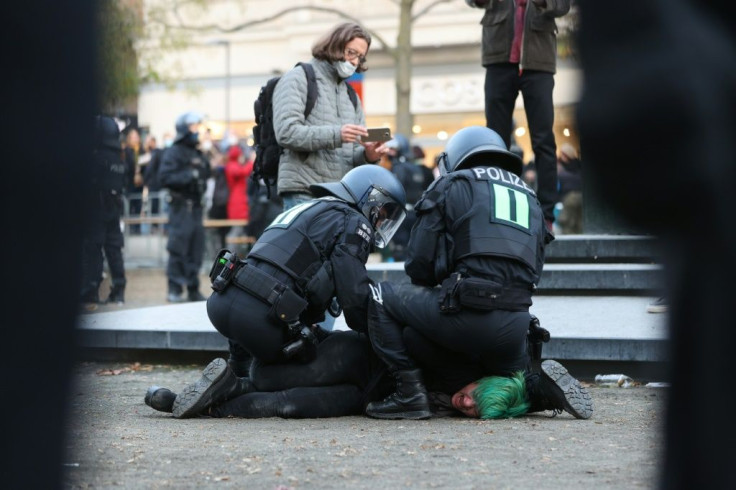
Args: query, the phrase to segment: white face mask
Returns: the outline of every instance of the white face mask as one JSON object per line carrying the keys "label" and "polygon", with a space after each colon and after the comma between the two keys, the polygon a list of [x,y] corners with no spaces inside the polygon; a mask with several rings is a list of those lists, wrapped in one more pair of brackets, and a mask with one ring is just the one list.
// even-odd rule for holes
{"label": "white face mask", "polygon": [[205,140],[202,144],[201,146],[204,151],[209,151],[212,147],[212,142],[208,140]]}
{"label": "white face mask", "polygon": [[338,74],[342,79],[346,79],[353,75],[358,68],[351,63],[347,61],[336,61],[332,63],[336,69]]}

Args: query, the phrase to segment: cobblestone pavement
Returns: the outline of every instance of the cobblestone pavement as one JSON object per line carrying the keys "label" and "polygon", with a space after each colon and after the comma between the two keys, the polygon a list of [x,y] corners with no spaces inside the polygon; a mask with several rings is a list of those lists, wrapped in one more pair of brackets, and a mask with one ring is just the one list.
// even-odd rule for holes
{"label": "cobblestone pavement", "polygon": [[176,391],[197,378],[204,365],[158,365],[130,363],[81,363],[75,370],[76,386],[71,395],[71,415],[63,487],[76,489],[97,488],[240,488],[256,489],[343,488],[561,489],[610,489],[656,488],[659,457],[662,450],[663,405],[668,389],[637,386],[629,388],[590,387],[596,410],[590,420],[577,420],[565,413],[551,418],[548,413],[501,421],[483,421],[459,418],[418,421],[379,421],[359,416],[328,419],[288,420],[275,418],[254,420],[201,418],[178,420],[167,414],[154,411],[143,403],[144,392],[151,385],[167,386]]}

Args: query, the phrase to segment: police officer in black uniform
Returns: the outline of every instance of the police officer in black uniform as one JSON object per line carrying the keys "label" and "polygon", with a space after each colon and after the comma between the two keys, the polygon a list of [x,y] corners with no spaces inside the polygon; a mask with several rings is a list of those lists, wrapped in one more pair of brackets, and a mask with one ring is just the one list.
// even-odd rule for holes
{"label": "police officer in black uniform", "polygon": [[[375,165],[364,165],[352,169],[340,181],[311,185],[310,190],[316,199],[302,203],[281,213],[266,229],[242,262],[227,251],[221,252],[211,274],[214,292],[207,300],[208,316],[215,328],[232,342],[245,349],[261,364],[296,362],[307,363],[315,358],[317,342],[327,334],[315,325],[323,320],[333,297],[337,298],[349,328],[359,332],[366,331],[371,281],[368,276],[365,265],[374,246],[385,247],[405,217],[405,195],[403,187],[390,171]],[[210,383],[206,374],[203,381],[189,386],[177,396],[172,412],[179,418],[194,416],[206,405],[212,403],[212,394],[218,392],[218,383]],[[209,370],[223,374],[216,362]],[[231,343],[231,360],[238,360],[234,356]]]}
{"label": "police officer in black uniform", "polygon": [[[397,380],[396,392],[385,399],[368,405],[365,414],[375,418],[398,419],[424,419],[431,415],[419,365],[408,353],[403,333],[407,326],[436,344],[482,366],[485,375],[508,376],[530,368],[527,340],[531,319],[529,308],[545,259],[544,248],[554,238],[546,229],[541,208],[534,192],[521,180],[522,163],[519,157],[508,151],[501,137],[487,127],[473,126],[462,129],[449,140],[439,162],[442,176],[430,186],[416,206],[417,221],[412,231],[405,268],[412,284],[379,283],[374,289],[369,311],[368,329],[373,348]],[[553,361],[545,374],[563,388],[565,405],[557,404],[579,418],[588,418],[592,410],[589,396],[561,365]],[[533,410],[545,409],[545,404],[537,397],[530,396]]]}
{"label": "police officer in black uniform", "polygon": [[[202,264],[205,240],[203,221],[203,203],[206,183],[210,173],[210,164],[198,148],[199,140],[199,127],[203,120],[202,115],[196,112],[188,112],[179,116],[176,121],[176,135],[174,144],[163,153],[158,176],[161,186],[168,188],[170,192],[168,238],[167,249],[169,256],[167,267],[168,287],[167,301],[174,303],[189,301],[204,301],[205,297],[199,292],[199,271]],[[186,296],[182,295],[186,287]]]}
{"label": "police officer in black uniform", "polygon": [[408,244],[411,229],[415,221],[415,215],[413,207],[431,182],[426,180],[426,176],[419,164],[415,163],[412,150],[408,140],[403,134],[397,134],[386,145],[390,150],[388,155],[391,163],[391,170],[402,184],[406,192],[407,198],[407,217],[401,225],[389,247],[390,256],[395,261],[404,261],[406,257],[406,248]]}
{"label": "police officer in black uniform", "polygon": [[109,296],[104,302],[120,304],[124,303],[124,293],[126,281],[122,249],[125,241],[119,224],[123,209],[123,195],[126,179],[126,167],[121,156],[120,133],[116,121],[108,116],[96,116],[94,123],[95,146],[92,173],[92,191],[90,195],[91,200],[86,208],[90,215],[83,242],[83,278],[81,301],[89,309],[93,309],[99,301],[99,287],[102,280],[103,266],[103,249],[111,274],[111,288]]}

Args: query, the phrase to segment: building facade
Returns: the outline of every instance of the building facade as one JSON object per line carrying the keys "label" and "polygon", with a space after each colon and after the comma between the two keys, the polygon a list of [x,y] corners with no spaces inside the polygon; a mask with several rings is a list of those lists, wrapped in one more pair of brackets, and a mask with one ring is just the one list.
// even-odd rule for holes
{"label": "building facade", "polygon": [[[203,8],[190,7],[179,12],[180,18],[189,26],[217,25],[226,29],[273,16],[285,10],[291,11],[274,19],[228,33],[212,30],[185,30],[187,48],[161,56],[157,70],[175,75],[178,80],[173,88],[163,84],[147,84],[142,87],[138,105],[138,123],[161,140],[165,133],[172,133],[176,115],[188,110],[197,110],[206,114],[213,138],[220,139],[229,127],[238,137],[248,138],[254,123],[253,104],[261,87],[270,77],[290,69],[297,61],[309,61],[312,45],[320,36],[345,19],[330,9],[340,10],[375,34],[368,58],[368,70],[362,79],[362,99],[369,127],[384,126],[395,128],[396,100],[396,62],[382,41],[392,48],[396,48],[399,20],[399,2],[388,0],[278,0],[258,0],[232,1],[208,1]],[[463,0],[452,0],[438,5],[412,22],[412,70],[410,106],[415,120],[411,141],[425,149],[427,165],[431,163],[448,137],[465,125],[485,125],[483,88],[485,71],[480,63],[481,19],[484,10],[469,8]],[[574,107],[580,96],[581,82],[580,70],[570,59],[560,59],[554,93],[556,112],[555,130],[558,146],[567,141],[579,149],[574,118]],[[533,159],[521,97],[518,97],[515,117],[517,142],[525,151],[525,161]],[[415,0],[413,10],[415,16],[434,1]],[[166,3],[158,0],[146,2],[149,7]],[[167,22],[174,23],[176,16],[170,11]]]}

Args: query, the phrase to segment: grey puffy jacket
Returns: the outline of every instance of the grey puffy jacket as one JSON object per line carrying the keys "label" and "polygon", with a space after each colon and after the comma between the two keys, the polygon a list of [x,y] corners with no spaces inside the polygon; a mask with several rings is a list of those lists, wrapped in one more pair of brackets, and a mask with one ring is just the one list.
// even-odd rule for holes
{"label": "grey puffy jacket", "polygon": [[356,109],[347,94],[346,83],[339,78],[335,69],[330,62],[312,59],[318,86],[318,95],[313,109],[306,121],[304,116],[307,94],[307,81],[305,71],[299,66],[284,74],[275,88],[272,101],[274,128],[277,141],[285,149],[280,160],[277,186],[280,195],[286,192],[310,193],[308,188],[310,184],[338,181],[352,168],[366,163],[364,149],[360,144],[346,143],[341,142],[341,126],[347,124],[366,125],[360,100]]}

